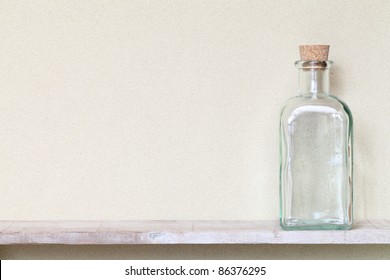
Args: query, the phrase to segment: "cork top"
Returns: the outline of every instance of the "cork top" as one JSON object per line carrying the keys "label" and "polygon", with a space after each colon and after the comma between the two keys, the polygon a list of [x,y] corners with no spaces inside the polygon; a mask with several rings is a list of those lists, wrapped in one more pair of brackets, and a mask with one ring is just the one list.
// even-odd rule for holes
{"label": "cork top", "polygon": [[321,61],[327,61],[328,59],[329,47],[331,46],[327,45],[303,45],[299,46],[301,60],[308,61],[314,61],[312,60]]}

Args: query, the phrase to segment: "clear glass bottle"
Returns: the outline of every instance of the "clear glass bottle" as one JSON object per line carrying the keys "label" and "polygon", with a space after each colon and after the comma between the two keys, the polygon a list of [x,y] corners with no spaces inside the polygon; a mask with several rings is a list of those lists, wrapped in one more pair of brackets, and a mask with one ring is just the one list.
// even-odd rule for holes
{"label": "clear glass bottle", "polygon": [[280,223],[283,229],[290,230],[301,230],[350,229],[352,225],[352,187],[353,182],[352,173],[352,153],[353,127],[351,111],[345,103],[333,96],[329,95],[329,69],[333,62],[327,60],[329,46],[316,45],[314,46],[301,46],[301,60],[295,63],[299,73],[299,95],[291,98],[286,102],[281,111],[280,122]]}

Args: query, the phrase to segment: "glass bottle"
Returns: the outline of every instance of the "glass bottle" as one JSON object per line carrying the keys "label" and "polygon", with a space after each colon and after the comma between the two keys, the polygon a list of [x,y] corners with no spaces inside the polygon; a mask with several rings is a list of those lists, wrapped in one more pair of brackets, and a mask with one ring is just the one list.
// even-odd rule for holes
{"label": "glass bottle", "polygon": [[295,63],[299,73],[299,95],[288,100],[282,108],[280,118],[280,223],[282,228],[288,230],[305,230],[350,229],[352,225],[352,153],[353,127],[351,111],[346,104],[339,99],[329,94],[329,72],[332,62],[327,60],[329,47],[325,45],[311,45],[307,46],[300,46],[301,60]]}

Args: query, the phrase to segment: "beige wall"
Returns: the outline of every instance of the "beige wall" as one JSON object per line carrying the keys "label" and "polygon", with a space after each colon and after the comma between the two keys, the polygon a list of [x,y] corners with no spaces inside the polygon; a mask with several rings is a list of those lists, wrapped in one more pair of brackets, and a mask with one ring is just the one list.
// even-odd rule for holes
{"label": "beige wall", "polygon": [[[178,1],[0,1],[0,219],[34,220],[61,219],[278,219],[278,112],[283,101],[296,93],[297,72],[292,63],[298,59],[298,44],[326,43],[331,45],[330,57],[335,63],[332,73],[332,92],[350,104],[355,122],[355,215],[357,219],[390,219],[390,198],[389,145],[390,71],[387,64],[390,60],[390,1]],[[0,253],[11,258],[27,256],[34,257],[74,256],[73,252],[83,252],[85,247],[74,247],[58,250],[59,246],[47,247],[1,247]],[[389,256],[389,247],[370,246],[350,247],[351,256]],[[232,247],[214,246],[226,257],[258,256],[258,246],[236,250]],[[95,252],[97,256],[114,257],[125,250],[113,247],[88,247],[89,253]],[[136,246],[136,251],[146,258],[163,256],[161,252],[148,246]],[[200,247],[187,252],[188,247],[172,246],[170,257],[182,257],[183,250],[191,257]],[[282,257],[286,246],[275,246],[278,250],[269,256]],[[322,249],[327,252],[342,256],[343,249]],[[316,252],[300,247],[306,255],[316,257]],[[341,246],[316,248],[346,248]]]}

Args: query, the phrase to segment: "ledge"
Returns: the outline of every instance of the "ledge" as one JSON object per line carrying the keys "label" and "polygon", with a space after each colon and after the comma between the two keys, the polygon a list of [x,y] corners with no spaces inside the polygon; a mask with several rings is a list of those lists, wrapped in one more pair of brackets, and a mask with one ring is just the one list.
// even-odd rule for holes
{"label": "ledge", "polygon": [[344,231],[282,231],[277,221],[160,221],[0,221],[0,244],[99,244],[390,244],[390,221],[376,220],[357,221],[352,230]]}

